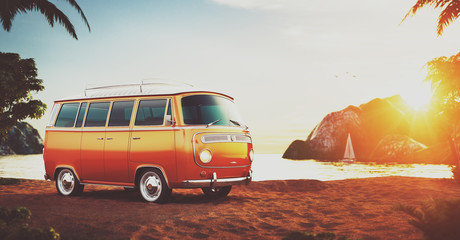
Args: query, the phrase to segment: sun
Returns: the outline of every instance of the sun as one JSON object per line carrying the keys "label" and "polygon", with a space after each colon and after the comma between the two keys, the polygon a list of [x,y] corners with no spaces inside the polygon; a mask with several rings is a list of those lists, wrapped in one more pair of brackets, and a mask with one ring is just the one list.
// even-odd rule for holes
{"label": "sun", "polygon": [[416,110],[421,110],[427,107],[430,103],[433,94],[428,83],[421,83],[419,84],[414,84],[409,87],[405,89],[401,89],[401,93],[400,94],[403,99],[413,108]]}

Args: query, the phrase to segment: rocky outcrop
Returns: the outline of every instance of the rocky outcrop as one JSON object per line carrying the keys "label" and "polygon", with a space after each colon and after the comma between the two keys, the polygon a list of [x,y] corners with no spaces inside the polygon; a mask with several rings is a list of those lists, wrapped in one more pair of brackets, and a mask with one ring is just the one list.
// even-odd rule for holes
{"label": "rocky outcrop", "polygon": [[348,133],[350,132],[353,137],[352,141],[356,140],[357,143],[362,142],[364,137],[362,129],[361,116],[361,111],[358,107],[350,106],[343,110],[328,114],[313,130],[308,137],[306,141],[297,140],[290,145],[283,157],[291,159],[303,159],[307,158],[318,159],[337,159],[343,156]]}
{"label": "rocky outcrop", "polygon": [[415,154],[420,151],[427,149],[425,145],[418,142],[407,136],[403,135],[387,135],[378,143],[376,147],[371,156],[372,160],[376,162],[400,162],[401,160],[405,160],[405,162],[414,162]]}
{"label": "rocky outcrop", "polygon": [[18,122],[12,129],[8,135],[7,139],[0,144],[0,155],[19,154],[39,154],[43,152],[43,141],[38,132],[38,131],[29,124],[25,122]]}
{"label": "rocky outcrop", "polygon": [[[378,98],[359,106],[350,106],[340,111],[328,114],[310,133],[305,141],[301,140],[296,140],[288,147],[282,158],[293,159],[307,159],[338,160],[343,157],[348,133],[350,133],[356,157],[360,161],[373,161],[377,160],[386,161],[391,161],[397,158],[413,157],[415,152],[424,150],[427,146],[413,139],[414,136],[419,137],[424,135],[411,130],[415,113],[405,102],[399,95],[383,99]],[[418,123],[420,128],[426,127]]]}

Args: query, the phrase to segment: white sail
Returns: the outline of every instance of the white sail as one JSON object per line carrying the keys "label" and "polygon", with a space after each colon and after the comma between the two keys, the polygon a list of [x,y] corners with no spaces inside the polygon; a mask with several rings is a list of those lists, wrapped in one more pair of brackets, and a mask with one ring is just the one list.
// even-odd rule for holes
{"label": "white sail", "polygon": [[350,133],[348,133],[348,136],[345,151],[344,156],[344,160],[341,161],[354,161],[356,159],[355,156],[351,140]]}

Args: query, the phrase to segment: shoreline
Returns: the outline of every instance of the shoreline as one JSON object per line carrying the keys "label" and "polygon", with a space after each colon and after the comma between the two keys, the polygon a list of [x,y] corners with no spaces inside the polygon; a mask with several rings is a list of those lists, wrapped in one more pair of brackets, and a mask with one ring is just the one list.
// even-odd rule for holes
{"label": "shoreline", "polygon": [[[344,179],[362,178],[382,176],[405,176],[420,177],[443,178],[449,178],[453,176],[449,165],[415,164],[392,164],[357,163],[351,164],[324,162],[313,160],[298,161],[282,159],[280,154],[257,154],[252,166],[255,181],[295,179],[339,180]],[[0,177],[7,177],[43,180],[43,176],[45,172],[42,155],[23,155],[21,156],[4,158],[0,157]]]}
{"label": "shoreline", "polygon": [[396,239],[422,239],[421,232],[408,223],[409,217],[403,213],[393,210],[394,205],[401,203],[417,207],[430,198],[460,198],[460,187],[451,179],[441,179],[406,177],[377,177],[369,178],[325,181],[313,180],[274,180],[253,182],[247,186],[234,186],[227,198],[213,201],[206,199],[199,189],[174,189],[170,201],[165,204],[151,204],[141,201],[136,192],[128,192],[119,187],[86,185],[83,195],[75,197],[63,197],[57,194],[53,182],[42,180],[23,180],[17,185],[0,185],[0,206],[9,207],[23,206],[31,209],[32,215],[30,223],[32,227],[52,227],[66,239],[104,238],[111,239],[147,239],[151,238],[168,239],[280,239],[291,231],[334,232],[339,236],[366,239],[388,239],[389,232]]}

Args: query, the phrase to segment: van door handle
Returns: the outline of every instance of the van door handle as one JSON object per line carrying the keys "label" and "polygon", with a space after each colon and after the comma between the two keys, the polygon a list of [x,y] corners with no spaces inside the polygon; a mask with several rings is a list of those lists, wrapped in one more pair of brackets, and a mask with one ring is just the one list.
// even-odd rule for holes
{"label": "van door handle", "polygon": [[97,140],[103,140],[103,138],[97,138]]}
{"label": "van door handle", "polygon": [[108,137],[107,136],[106,140],[112,140],[114,138]]}
{"label": "van door handle", "polygon": [[138,140],[142,138],[139,137],[132,137],[133,140]]}

